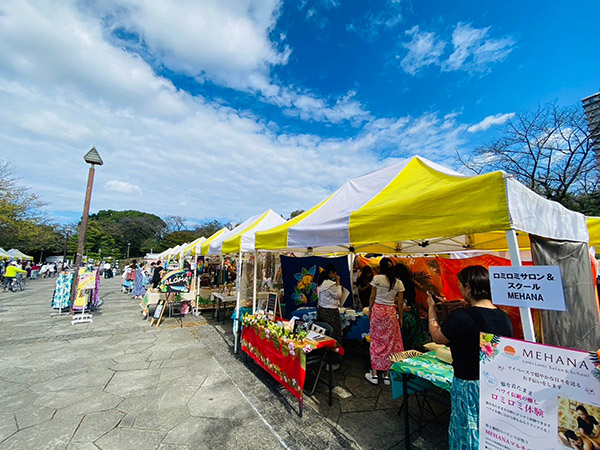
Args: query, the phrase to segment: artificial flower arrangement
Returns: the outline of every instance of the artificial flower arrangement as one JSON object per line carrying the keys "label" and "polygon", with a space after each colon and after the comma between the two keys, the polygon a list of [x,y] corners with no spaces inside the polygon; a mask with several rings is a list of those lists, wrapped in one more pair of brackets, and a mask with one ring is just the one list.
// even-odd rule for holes
{"label": "artificial flower arrangement", "polygon": [[245,313],[242,320],[244,326],[253,326],[258,325],[264,329],[265,337],[269,338],[289,340],[294,340],[303,341],[307,334],[306,330],[297,330],[296,334],[291,330],[283,326],[281,322],[277,323],[269,320],[265,314],[261,312],[255,314]]}

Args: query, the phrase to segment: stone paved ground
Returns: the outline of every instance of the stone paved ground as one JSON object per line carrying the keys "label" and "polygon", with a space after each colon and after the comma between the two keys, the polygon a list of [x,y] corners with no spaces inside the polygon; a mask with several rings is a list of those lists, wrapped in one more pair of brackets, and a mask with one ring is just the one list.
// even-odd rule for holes
{"label": "stone paved ground", "polygon": [[[185,319],[183,329],[175,319],[167,319],[157,331],[142,319],[137,302],[120,292],[117,279],[103,280],[101,286],[102,310],[94,314],[94,323],[72,325],[68,317],[50,317],[50,299],[54,286],[54,279],[30,281],[24,292],[0,294],[0,449],[201,449],[205,448],[244,449],[404,448],[402,422],[396,414],[399,404],[391,399],[389,388],[372,386],[363,378],[365,358],[348,356],[336,374],[338,384],[333,407],[328,407],[325,391],[320,385],[317,394],[305,401],[305,413],[301,419],[297,414],[297,402],[266,373],[240,355],[231,355],[231,326],[215,323],[202,317]],[[413,435],[414,448],[447,449],[447,419],[440,424],[432,423]]]}

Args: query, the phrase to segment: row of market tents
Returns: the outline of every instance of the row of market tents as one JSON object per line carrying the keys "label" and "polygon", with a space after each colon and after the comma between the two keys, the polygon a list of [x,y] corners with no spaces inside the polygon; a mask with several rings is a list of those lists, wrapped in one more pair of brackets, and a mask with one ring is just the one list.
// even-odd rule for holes
{"label": "row of market tents", "polygon": [[22,260],[28,261],[32,261],[33,259],[32,257],[25,254],[19,250],[17,249],[11,249],[7,251],[0,247],[0,259],[9,260],[15,260],[24,261]]}
{"label": "row of market tents", "polygon": [[430,254],[443,252],[462,251],[466,249],[506,251],[508,247],[505,231],[517,231],[519,248],[529,248],[526,233],[558,240],[585,242],[592,246],[600,246],[600,218],[586,218],[538,195],[508,175],[501,171],[475,176],[465,176],[420,157],[415,157],[349,181],[327,198],[301,215],[287,221],[272,210],[250,218],[231,230],[223,228],[207,239],[203,237],[165,251],[159,255],[160,259],[172,260],[188,256],[231,254],[242,252],[267,251],[329,253],[385,253]]}
{"label": "row of market tents", "polygon": [[[286,222],[272,210],[250,218],[232,230],[223,229],[214,235],[169,250],[160,255],[166,259],[176,259],[189,255],[220,255],[262,251],[301,252],[312,254],[351,253],[413,254],[434,254],[470,250],[510,251],[512,265],[521,265],[519,250],[530,248],[529,235],[559,242],[580,243],[587,251],[588,245],[600,245],[600,218],[587,218],[535,193],[504,172],[500,171],[474,176],[466,176],[418,156],[350,180],[328,197],[302,214]],[[521,314],[526,340],[535,340],[530,312],[523,309]],[[600,321],[592,315],[596,336],[600,336]],[[599,307],[595,304],[595,317]]]}

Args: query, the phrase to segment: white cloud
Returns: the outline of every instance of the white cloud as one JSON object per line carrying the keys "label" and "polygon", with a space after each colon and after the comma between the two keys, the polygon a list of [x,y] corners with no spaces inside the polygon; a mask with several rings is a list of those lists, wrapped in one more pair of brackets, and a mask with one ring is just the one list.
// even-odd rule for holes
{"label": "white cloud", "polygon": [[467,131],[471,133],[488,130],[491,127],[497,125],[501,125],[513,117],[516,113],[512,112],[503,114],[501,113],[494,115],[487,116],[483,120],[478,123],[468,127]]}
{"label": "white cloud", "polygon": [[[291,52],[284,39],[279,39],[279,48],[271,41],[269,36],[279,16],[282,5],[280,0],[208,0],[201,2],[186,0],[158,0],[150,2],[142,0],[107,0],[94,2],[86,9],[91,18],[100,15],[106,18],[102,23],[102,30],[117,45],[138,53],[158,66],[163,65],[174,71],[187,74],[200,80],[209,80],[220,85],[255,94],[264,102],[279,105],[283,98],[287,99],[286,109],[291,114],[306,120],[329,121],[355,120],[346,107],[339,104],[344,98],[324,99],[313,93],[300,91],[292,87],[279,85],[269,78],[273,66],[286,64]],[[339,1],[327,0],[316,5],[321,9],[331,9],[339,6]],[[307,18],[312,17],[321,21],[325,20],[315,7],[307,10]],[[305,104],[310,100],[312,105]]]}
{"label": "white cloud", "polygon": [[489,64],[504,60],[510,53],[514,47],[515,43],[512,38],[508,37],[497,39],[487,38],[490,27],[479,29],[473,28],[468,24],[460,22],[455,27],[452,37],[452,42],[454,49],[453,53],[449,57],[442,65],[442,70],[449,71],[461,70],[485,72],[489,70]]}
{"label": "white cloud", "polygon": [[91,13],[105,17],[105,26],[112,36],[132,36],[140,41],[151,56],[170,69],[186,73],[193,76],[204,77],[236,88],[254,72],[264,72],[270,65],[286,63],[287,57],[285,49],[277,49],[269,39],[269,33],[275,24],[279,15],[281,4],[280,0],[205,0],[201,2],[186,0],[108,0],[92,2]]}
{"label": "white cloud", "polygon": [[402,60],[400,64],[403,69],[409,74],[414,75],[423,67],[431,64],[437,65],[446,45],[444,41],[438,39],[434,32],[421,32],[416,25],[406,32],[407,35],[412,37],[411,41],[401,44],[409,51]]}
{"label": "white cloud", "polygon": [[401,44],[409,51],[400,63],[403,70],[411,75],[416,75],[421,68],[430,65],[440,66],[442,71],[460,71],[489,73],[491,64],[502,61],[511,53],[515,45],[514,41],[510,36],[497,39],[488,37],[490,27],[478,29],[473,27],[469,24],[458,22],[453,32],[452,37],[453,52],[444,60],[443,56],[446,43],[443,39],[439,38],[432,32],[420,31],[417,25],[406,31],[407,35],[412,36],[412,40]]}
{"label": "white cloud", "polygon": [[138,194],[142,194],[142,189],[138,186],[131,183],[115,180],[111,180],[105,183],[104,188],[107,191],[123,193],[128,194],[132,194],[136,193]]}
{"label": "white cloud", "polygon": [[12,1],[0,7],[0,155],[10,154],[25,184],[35,186],[35,192],[51,204],[52,210],[79,214],[87,177],[87,167],[82,157],[91,146],[96,146],[105,164],[97,168],[92,209],[137,209],[162,215],[181,215],[191,219],[225,218],[239,221],[270,208],[287,215],[292,210],[312,206],[349,178],[380,167],[390,159],[419,154],[443,164],[451,162],[455,149],[462,145],[466,128],[452,116],[440,117],[436,112],[414,117],[376,118],[363,108],[352,91],[337,99],[322,99],[309,92],[278,86],[259,74],[254,82],[263,95],[289,113],[309,119],[337,123],[347,120],[360,125],[354,136],[346,138],[287,133],[249,112],[241,112],[175,88],[172,83],[156,74],[148,63],[135,54],[110,42],[103,27],[87,13],[81,13],[72,1],[55,4]]}
{"label": "white cloud", "polygon": [[360,36],[369,40],[374,40],[386,32],[393,29],[401,23],[403,19],[401,2],[397,0],[388,0],[384,8],[370,11],[363,16],[357,19],[353,19],[350,23],[346,25],[346,31],[353,32]]}

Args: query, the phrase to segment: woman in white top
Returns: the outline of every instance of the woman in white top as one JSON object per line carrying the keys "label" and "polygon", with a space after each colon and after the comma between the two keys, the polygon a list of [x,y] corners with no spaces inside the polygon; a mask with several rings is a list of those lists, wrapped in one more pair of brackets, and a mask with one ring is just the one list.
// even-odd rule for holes
{"label": "woman in white top", "polygon": [[384,384],[389,384],[390,355],[404,350],[400,328],[402,324],[404,286],[400,280],[396,278],[393,268],[393,262],[388,258],[383,258],[380,262],[380,274],[375,276],[371,283],[373,288],[371,293],[369,310],[370,324],[370,341],[371,371],[365,374],[366,379],[374,384],[378,384],[377,372],[384,373]]}
{"label": "woman in white top", "polygon": [[333,329],[333,338],[341,343],[342,338],[341,327],[341,321],[339,312],[340,302],[342,295],[342,290],[337,268],[334,264],[329,264],[319,275],[317,286],[318,301],[317,314],[317,321],[321,321],[329,324]]}

